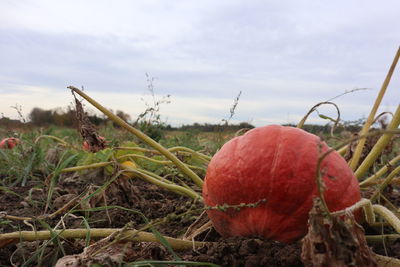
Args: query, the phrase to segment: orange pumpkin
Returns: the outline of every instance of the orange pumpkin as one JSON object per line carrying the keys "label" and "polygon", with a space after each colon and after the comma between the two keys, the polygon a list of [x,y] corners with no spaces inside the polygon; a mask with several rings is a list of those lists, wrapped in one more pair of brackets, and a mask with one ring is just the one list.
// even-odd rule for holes
{"label": "orange pumpkin", "polygon": [[12,137],[10,138],[4,138],[4,139],[0,141],[0,148],[5,149],[12,149],[18,144],[21,142],[20,139]]}
{"label": "orange pumpkin", "polygon": [[[207,211],[208,215],[217,231],[223,236],[247,236],[258,235],[266,238],[288,243],[295,241],[303,237],[307,231],[308,214],[312,206],[312,199],[317,196],[316,175],[317,162],[321,154],[330,148],[318,137],[298,128],[272,125],[249,130],[245,135],[232,139],[221,148],[214,156],[209,164],[203,188],[203,197],[206,205],[215,207],[222,204],[234,205],[254,203],[264,200],[266,201],[255,207],[245,207],[238,210],[230,208],[224,211],[213,209]],[[324,195],[328,206],[331,211],[341,210],[359,201],[361,197],[357,179],[342,157],[335,151],[327,156],[322,163],[323,181],[325,185]]]}

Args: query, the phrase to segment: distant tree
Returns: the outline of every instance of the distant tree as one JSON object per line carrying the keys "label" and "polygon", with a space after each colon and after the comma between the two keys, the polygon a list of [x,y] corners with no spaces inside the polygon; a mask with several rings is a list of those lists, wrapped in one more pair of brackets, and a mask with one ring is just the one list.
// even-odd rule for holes
{"label": "distant tree", "polygon": [[20,127],[24,124],[21,121],[17,120],[13,120],[7,117],[3,116],[0,119],[0,127],[10,128],[13,127]]}
{"label": "distant tree", "polygon": [[98,126],[102,124],[106,124],[104,123],[108,120],[107,119],[100,117],[96,115],[88,115],[89,120],[95,125]]}
{"label": "distant tree", "polygon": [[239,128],[247,128],[251,129],[256,127],[255,126],[247,122],[243,122],[239,123]]}
{"label": "distant tree", "polygon": [[120,110],[117,110],[116,115],[125,121],[127,121],[131,119],[131,116],[128,114]]}
{"label": "distant tree", "polygon": [[53,118],[51,110],[44,110],[40,108],[36,107],[34,108],[33,108],[29,115],[29,117],[32,123],[39,126],[46,125],[54,123],[54,118]]}

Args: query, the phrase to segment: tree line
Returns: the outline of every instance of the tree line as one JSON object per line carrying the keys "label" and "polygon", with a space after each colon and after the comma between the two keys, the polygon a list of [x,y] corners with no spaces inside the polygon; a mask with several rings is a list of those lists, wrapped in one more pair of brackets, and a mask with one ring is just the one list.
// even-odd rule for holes
{"label": "tree line", "polygon": [[[4,127],[20,127],[24,125],[35,126],[49,126],[51,125],[65,127],[76,127],[77,125],[75,110],[71,107],[69,107],[65,110],[59,108],[47,110],[36,107],[31,110],[28,116],[27,120],[13,120],[3,116],[0,119],[0,125]],[[230,124],[222,122],[219,124],[203,123],[205,124],[196,123],[188,125],[183,125],[179,127],[175,127],[159,121],[151,124],[161,130],[171,130],[169,131],[179,130],[183,131],[192,130],[205,132],[236,131],[244,128],[249,129],[256,127],[247,122],[243,122],[236,124]],[[316,133],[329,133],[331,130],[331,126],[329,123],[324,125],[310,124],[304,125],[303,129],[309,132]],[[353,122],[346,122],[335,129],[335,131],[340,132],[345,129],[352,132],[357,132],[364,121],[360,120]],[[110,120],[106,117],[101,115],[91,114],[87,114],[87,116],[94,125],[99,126],[107,124]],[[129,123],[131,119],[130,115],[118,109],[115,114]],[[137,120],[131,124],[140,128],[140,124]]]}

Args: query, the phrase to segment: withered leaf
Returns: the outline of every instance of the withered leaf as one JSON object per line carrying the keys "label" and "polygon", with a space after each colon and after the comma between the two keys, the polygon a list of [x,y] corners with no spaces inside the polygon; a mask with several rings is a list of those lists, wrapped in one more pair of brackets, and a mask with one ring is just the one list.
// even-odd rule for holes
{"label": "withered leaf", "polygon": [[319,198],[315,198],[313,207],[309,215],[309,229],[308,234],[302,239],[302,252],[301,257],[305,266],[322,266],[326,267],[357,266],[373,267],[378,266],[372,251],[367,245],[363,229],[355,220],[352,214],[346,214],[344,218],[334,215],[328,217],[322,213],[320,206],[321,202]]}
{"label": "withered leaf", "polygon": [[84,140],[85,141],[86,141],[89,146],[89,150],[94,153],[104,149],[106,147],[106,143],[105,139],[99,136],[94,126],[90,121],[88,117],[83,108],[82,103],[78,100],[74,94],[73,93],[75,100],[76,112],[76,116],[78,123],[78,128],[80,133]]}

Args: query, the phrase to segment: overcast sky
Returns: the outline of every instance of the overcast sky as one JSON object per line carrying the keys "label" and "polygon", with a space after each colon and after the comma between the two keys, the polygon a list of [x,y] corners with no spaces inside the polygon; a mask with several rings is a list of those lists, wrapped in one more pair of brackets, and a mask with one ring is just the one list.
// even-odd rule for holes
{"label": "overcast sky", "polygon": [[[198,122],[218,123],[229,116],[229,111],[238,93],[242,91],[233,122],[246,121],[258,126],[275,123],[296,123],[315,104],[355,88],[371,88],[342,96],[334,101],[340,106],[343,120],[354,120],[367,115],[400,44],[400,23],[399,18],[400,0],[375,2],[371,0],[337,1],[294,1],[205,0],[199,1],[182,0],[80,1],[46,1],[0,0],[0,113],[15,119],[19,115],[11,106],[20,105],[25,116],[34,107],[48,109],[68,106],[73,99],[66,86],[84,87],[87,93],[109,108],[123,110],[134,118],[146,108],[142,99],[149,101],[146,73],[155,78],[154,88],[158,98],[169,94],[172,103],[161,105],[161,114],[168,123],[176,125]],[[397,69],[382,104],[382,111],[393,111],[399,103],[400,73]],[[320,110],[327,115],[336,115],[330,106]],[[315,114],[308,122],[320,122]]]}

